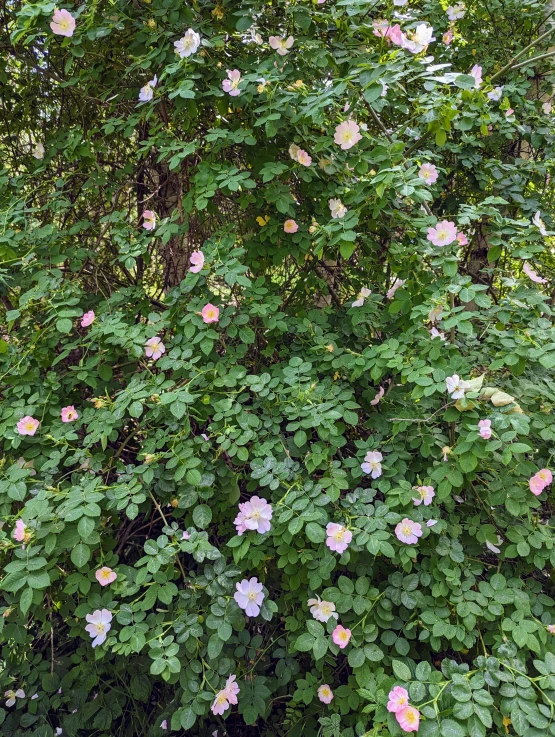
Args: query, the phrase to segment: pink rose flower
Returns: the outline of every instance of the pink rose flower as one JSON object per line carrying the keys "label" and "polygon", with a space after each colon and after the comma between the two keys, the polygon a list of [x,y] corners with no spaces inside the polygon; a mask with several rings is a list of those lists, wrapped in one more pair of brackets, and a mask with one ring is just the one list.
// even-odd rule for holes
{"label": "pink rose flower", "polygon": [[79,416],[73,405],[62,408],[61,412],[61,416],[62,422],[67,423],[77,420]]}
{"label": "pink rose flower", "polygon": [[52,20],[50,24],[51,29],[54,34],[69,37],[73,36],[76,24],[75,18],[65,9],[60,10],[56,9],[53,14]]}
{"label": "pink rose flower", "polygon": [[452,29],[448,29],[443,35],[442,39],[444,44],[447,46],[449,46],[453,40],[454,35]]}
{"label": "pink rose flower", "polygon": [[396,713],[402,709],[409,705],[409,695],[407,690],[400,686],[395,686],[389,693],[388,698],[387,709],[389,712]]}
{"label": "pink rose flower", "polygon": [[491,421],[486,419],[487,420],[480,420],[478,424],[479,430],[480,435],[482,438],[487,440],[491,438],[492,434],[491,425]]}
{"label": "pink rose flower", "polygon": [[33,436],[40,425],[40,421],[30,416],[26,416],[18,421],[17,426],[17,430],[20,435],[26,435]]}
{"label": "pink rose flower", "polygon": [[539,276],[535,270],[531,268],[529,264],[525,263],[523,266],[523,271],[533,282],[541,284],[547,283],[548,280]]}
{"label": "pink rose flower", "polygon": [[95,576],[99,584],[103,587],[110,584],[117,579],[117,573],[110,568],[105,566],[95,571]]}
{"label": "pink rose flower", "polygon": [[383,397],[385,393],[385,390],[383,386],[380,386],[378,391],[375,396],[370,402],[370,405],[375,406],[378,404]]}
{"label": "pink rose flower", "polygon": [[337,625],[333,631],[332,636],[333,641],[340,649],[344,649],[348,645],[351,638],[351,631],[341,625]]}
{"label": "pink rose flower", "polygon": [[331,702],[334,697],[332,690],[328,684],[324,684],[319,687],[317,692],[319,700],[326,704],[332,703]]}
{"label": "pink rose flower", "polygon": [[294,39],[291,35],[288,38],[275,36],[269,36],[269,44],[271,48],[275,50],[278,54],[282,56],[288,54],[289,50],[294,44]]}
{"label": "pink rose flower", "polygon": [[21,519],[18,519],[15,524],[15,527],[12,535],[15,540],[19,542],[26,543],[30,538],[30,530]]}
{"label": "pink rose flower", "polygon": [[81,326],[83,327],[87,327],[91,325],[94,321],[95,319],[95,315],[94,311],[90,310],[83,315],[81,321]]}
{"label": "pink rose flower", "polygon": [[269,531],[271,527],[272,511],[272,506],[264,499],[257,496],[252,496],[249,501],[239,504],[240,512],[234,522],[237,528],[237,534],[241,535],[248,530],[256,530],[258,533],[263,534]]}
{"label": "pink rose flower", "polygon": [[189,270],[193,273],[197,273],[201,271],[204,265],[205,259],[204,255],[202,251],[194,251],[190,257],[190,261],[192,265]]}
{"label": "pink rose flower", "polygon": [[361,140],[362,138],[359,132],[360,129],[356,122],[352,120],[347,120],[338,125],[335,130],[334,138],[334,142],[344,150],[348,150]]}
{"label": "pink rose flower", "polygon": [[420,712],[415,708],[411,706],[406,706],[406,707],[396,712],[395,716],[400,727],[406,732],[414,732],[418,731],[420,718]]}
{"label": "pink rose flower", "polygon": [[327,538],[326,540],[326,544],[329,549],[335,552],[342,554],[347,549],[348,545],[352,540],[352,532],[348,530],[342,525],[335,523],[328,523],[326,529]]}
{"label": "pink rose flower", "polygon": [[427,238],[434,246],[445,246],[450,244],[457,239],[457,230],[454,222],[444,220],[437,223],[435,228],[429,227]]}
{"label": "pink rose flower", "polygon": [[533,476],[529,481],[529,487],[532,493],[537,496],[540,495],[546,486],[552,483],[552,472],[548,469],[542,469]]}
{"label": "pink rose flower", "polygon": [[302,165],[308,167],[312,164],[312,159],[309,154],[305,150],[299,149],[297,153],[296,160]]}
{"label": "pink rose flower", "polygon": [[292,219],[287,219],[284,224],[283,229],[285,233],[293,234],[297,232],[298,228],[298,224]]}
{"label": "pink rose flower", "polygon": [[456,239],[459,245],[463,246],[468,244],[468,240],[466,235],[465,235],[462,231],[457,233],[457,235]]}
{"label": "pink rose flower", "polygon": [[234,599],[240,608],[244,610],[247,616],[252,617],[258,616],[264,598],[263,587],[256,577],[251,577],[249,580],[245,579],[236,584],[236,591],[234,595]]}
{"label": "pink rose flower", "polygon": [[233,675],[226,680],[226,686],[217,693],[211,708],[214,715],[221,715],[229,708],[230,704],[238,704],[237,695],[240,691],[239,686],[234,682],[237,676]]}
{"label": "pink rose flower", "polygon": [[215,306],[208,302],[203,308],[200,313],[203,319],[204,323],[208,324],[211,323],[217,323],[219,320],[219,315],[220,311],[218,307]]}
{"label": "pink rose flower", "polygon": [[164,345],[160,337],[154,336],[146,341],[145,348],[145,353],[147,357],[151,358],[155,361],[159,359],[166,350]]}
{"label": "pink rose flower", "polygon": [[237,696],[240,692],[240,688],[236,682],[236,675],[231,675],[227,678],[224,690],[227,694],[227,698],[230,703],[234,705],[238,703]]}
{"label": "pink rose flower", "polygon": [[182,540],[189,540],[191,536],[189,532],[187,531],[183,531],[182,534]]}
{"label": "pink rose flower", "polygon": [[160,727],[162,730],[166,730],[168,729],[168,725],[167,720],[163,720],[160,725]]}
{"label": "pink rose flower", "polygon": [[223,90],[231,96],[236,96],[240,95],[241,91],[239,88],[239,84],[241,80],[241,72],[236,69],[234,70],[227,70],[228,79],[223,80],[222,85]]}
{"label": "pink rose flower", "polygon": [[154,212],[150,210],[145,210],[142,215],[143,217],[143,228],[149,231],[153,230],[156,226],[156,216]]}
{"label": "pink rose flower", "polygon": [[415,544],[418,542],[418,538],[422,536],[422,529],[420,524],[405,517],[400,523],[398,523],[395,529],[395,533],[399,541],[408,544]]}
{"label": "pink rose flower", "polygon": [[392,299],[398,289],[402,287],[406,282],[406,280],[402,280],[398,278],[395,278],[394,282],[386,294],[387,299]]}
{"label": "pink rose flower", "polygon": [[481,86],[482,82],[482,67],[478,65],[474,65],[471,70],[469,74],[475,79],[475,88],[477,89]]}
{"label": "pink rose flower", "polygon": [[371,474],[372,479],[376,479],[382,475],[382,469],[381,462],[383,457],[380,451],[368,451],[365,456],[364,461],[361,465],[362,471],[367,474]]}
{"label": "pink rose flower", "polygon": [[421,166],[421,167],[418,173],[419,178],[423,179],[427,184],[433,184],[437,181],[438,177],[438,173],[437,169],[434,164],[426,163]]}
{"label": "pink rose flower", "polygon": [[434,487],[430,486],[419,486],[412,488],[418,491],[419,496],[415,498],[413,497],[412,499],[416,507],[418,506],[424,502],[424,506],[429,506],[432,502],[435,495]]}

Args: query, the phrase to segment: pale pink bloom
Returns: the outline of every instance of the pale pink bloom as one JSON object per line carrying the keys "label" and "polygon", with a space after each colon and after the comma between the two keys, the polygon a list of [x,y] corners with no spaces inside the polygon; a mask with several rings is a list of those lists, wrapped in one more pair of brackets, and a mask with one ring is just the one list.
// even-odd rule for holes
{"label": "pale pink bloom", "polygon": [[365,287],[362,287],[360,292],[358,293],[357,298],[352,304],[352,307],[359,307],[364,305],[365,299],[371,295],[371,290]]}
{"label": "pale pink bloom", "polygon": [[12,535],[15,540],[19,542],[26,543],[30,538],[30,530],[20,518],[16,522],[14,530]]}
{"label": "pale pink bloom", "polygon": [[390,26],[389,22],[386,20],[373,20],[373,34],[378,37],[382,38],[386,37],[388,30]]}
{"label": "pale pink bloom", "polygon": [[95,315],[94,311],[90,310],[89,311],[85,313],[82,317],[81,322],[81,326],[83,327],[87,327],[91,325],[94,321],[95,319]]}
{"label": "pale pink bloom", "polygon": [[236,682],[236,675],[231,675],[226,679],[226,684],[223,690],[226,692],[228,700],[230,704],[238,704],[237,696],[240,692],[240,688]]}
{"label": "pale pink bloom", "polygon": [[261,534],[268,532],[271,528],[272,510],[272,506],[264,499],[257,496],[253,496],[246,502],[238,504],[240,512],[234,522],[237,528],[237,534],[241,535],[248,530],[254,530]]}
{"label": "pale pink bloom", "polygon": [[331,217],[335,219],[342,219],[347,212],[347,208],[343,204],[340,199],[335,199],[331,198],[328,203],[330,208]]}
{"label": "pale pink bloom", "polygon": [[95,576],[99,584],[103,587],[110,584],[115,581],[117,577],[117,573],[110,568],[105,566],[95,571]]}
{"label": "pale pink bloom", "polygon": [[420,713],[415,707],[407,706],[406,707],[396,712],[395,716],[400,727],[406,732],[417,732],[419,727]]}
{"label": "pale pink bloom", "polygon": [[167,720],[163,720],[160,725],[160,727],[162,730],[166,730],[168,729],[168,725]]}
{"label": "pale pink bloom", "polygon": [[481,86],[482,82],[482,67],[478,65],[474,65],[471,70],[469,74],[471,76],[475,79],[475,88],[477,89]]}
{"label": "pale pink bloom", "polygon": [[151,358],[155,361],[159,359],[162,355],[166,351],[165,346],[159,336],[154,336],[147,340],[145,346],[145,353],[147,357]]}
{"label": "pale pink bloom", "polygon": [[429,506],[432,502],[435,495],[434,487],[430,486],[419,486],[417,487],[413,487],[413,489],[417,490],[419,495],[417,498],[411,498],[416,506],[418,506],[424,502],[424,506]]}
{"label": "pale pink bloom", "polygon": [[547,283],[548,280],[539,276],[535,270],[531,268],[529,264],[525,263],[523,266],[523,271],[533,282],[541,284]]}
{"label": "pale pink bloom", "polygon": [[460,378],[456,373],[452,376],[446,378],[446,388],[452,399],[459,399],[464,398],[466,390],[468,389],[468,383]]}
{"label": "pale pink bloom", "polygon": [[455,21],[464,17],[466,10],[464,3],[460,2],[453,6],[448,7],[446,10],[447,15],[450,21]]}
{"label": "pale pink bloom", "polygon": [[356,122],[352,120],[347,120],[338,125],[335,130],[334,138],[334,142],[344,150],[348,150],[361,140],[362,138],[359,132],[360,128]]}
{"label": "pale pink bloom", "polygon": [[348,645],[351,638],[351,633],[350,629],[345,628],[341,625],[338,624],[333,631],[332,636],[333,641],[340,649],[344,649]]}
{"label": "pale pink bloom", "polygon": [[62,408],[61,413],[61,418],[62,422],[67,423],[77,420],[79,416],[73,405]]}
{"label": "pale pink bloom", "polygon": [[92,644],[93,648],[104,643],[106,641],[108,632],[111,628],[112,615],[109,610],[105,609],[100,610],[96,610],[91,614],[86,614],[86,620],[89,624],[84,628],[93,639]]}
{"label": "pale pink bloom", "polygon": [[487,94],[488,99],[492,100],[493,101],[498,101],[502,98],[504,86],[497,86]]}
{"label": "pale pink bloom", "polygon": [[547,235],[546,227],[544,221],[542,220],[540,211],[537,211],[532,219],[532,224],[536,226],[540,231],[543,236]]}
{"label": "pale pink bloom", "polygon": [[540,478],[545,485],[548,485],[552,483],[553,479],[553,478],[552,474],[550,470],[545,468],[546,469],[541,469],[536,475]]}
{"label": "pale pink bloom", "polygon": [[44,146],[42,142],[38,142],[33,148],[31,152],[33,157],[37,159],[37,160],[41,160],[43,159],[45,154],[45,150]]}
{"label": "pale pink bloom", "polygon": [[299,226],[298,225],[295,220],[291,219],[287,219],[284,224],[283,229],[285,233],[293,234],[297,232]]}
{"label": "pale pink bloom", "polygon": [[418,173],[418,177],[424,180],[428,184],[433,184],[437,181],[438,177],[438,173],[437,169],[434,164],[426,163],[421,166],[421,167]]}
{"label": "pale pink bloom", "polygon": [[491,420],[486,419],[484,420],[480,420],[478,424],[479,429],[479,433],[482,438],[487,440],[491,438],[492,434],[491,425]]}
{"label": "pale pink bloom", "polygon": [[155,75],[153,79],[148,82],[140,90],[139,96],[139,100],[145,102],[153,100],[154,88],[157,84],[157,75]]}
{"label": "pale pink bloom", "polygon": [[334,697],[332,690],[328,684],[324,684],[319,687],[317,692],[319,700],[326,704],[332,703],[331,702]]}
{"label": "pale pink bloom", "polygon": [[433,27],[423,24],[419,24],[413,33],[409,34],[411,38],[403,39],[401,46],[412,53],[417,54],[425,50],[428,45],[433,41],[435,41],[435,37],[433,35],[434,30]]}
{"label": "pale pink bloom", "polygon": [[347,548],[352,539],[352,532],[345,528],[344,526],[337,523],[328,523],[326,529],[327,538],[326,540],[326,544],[329,549],[340,554],[342,554]]}
{"label": "pale pink bloom", "polygon": [[236,590],[234,598],[239,607],[244,610],[247,616],[255,617],[259,614],[261,605],[264,598],[263,587],[256,577],[252,577],[249,580],[245,579],[236,584]]}
{"label": "pale pink bloom", "polygon": [[52,32],[56,35],[60,35],[68,37],[72,36],[74,32],[76,24],[75,18],[65,9],[60,10],[56,9],[54,12],[50,25]]}
{"label": "pale pink bloom", "polygon": [[437,524],[437,520],[431,519],[427,521],[426,524],[427,527],[431,527]]}
{"label": "pale pink bloom", "polygon": [[422,529],[420,523],[415,522],[405,517],[401,522],[398,523],[395,529],[395,533],[399,541],[408,544],[415,544],[418,542],[418,538],[422,536]]}
{"label": "pale pink bloom", "polygon": [[392,285],[386,294],[387,299],[392,299],[395,294],[396,291],[403,286],[406,282],[406,280],[402,280],[396,277]]}
{"label": "pale pink bloom", "polygon": [[310,612],[315,620],[326,623],[331,618],[337,618],[336,608],[334,603],[320,600],[317,596],[315,599],[309,599],[307,603],[310,608]]}
{"label": "pale pink bloom", "polygon": [[457,233],[457,235],[456,239],[459,245],[462,246],[467,245],[468,241],[467,237],[463,231]]}
{"label": "pale pink bloom", "polygon": [[505,112],[506,117],[508,117],[514,114],[514,109],[510,108]]}
{"label": "pale pink bloom", "polygon": [[383,397],[385,393],[385,390],[383,386],[380,386],[378,391],[375,396],[370,402],[370,405],[375,406],[378,404]]}
{"label": "pale pink bloom", "polygon": [[222,85],[223,90],[231,96],[237,96],[242,92],[239,88],[239,84],[241,80],[241,72],[236,69],[234,70],[227,70],[228,79],[223,80]]}
{"label": "pale pink bloom", "polygon": [[283,56],[287,54],[289,50],[294,44],[294,39],[291,35],[288,38],[275,36],[270,36],[269,41],[270,47],[276,51],[279,55]]}
{"label": "pale pink bloom", "polygon": [[35,700],[38,699],[38,693],[35,693],[32,697],[31,695],[31,700]]}
{"label": "pale pink bloom", "polygon": [[312,164],[312,159],[309,154],[305,151],[301,149],[299,149],[297,153],[297,161],[302,165],[308,167]]}
{"label": "pale pink bloom", "polygon": [[211,323],[217,323],[219,320],[219,315],[220,311],[218,307],[215,306],[208,302],[203,308],[200,313],[203,319],[204,323],[208,324]]}
{"label": "pale pink bloom", "polygon": [[19,689],[15,691],[13,690],[9,690],[4,693],[4,695],[7,699],[5,705],[9,707],[13,706],[16,702],[16,697],[21,699],[25,698],[25,692],[21,689]]}
{"label": "pale pink bloom", "polygon": [[200,44],[200,35],[192,29],[188,29],[184,36],[174,43],[175,53],[177,53],[180,58],[188,57],[196,52]]}
{"label": "pale pink bloom", "polygon": [[547,626],[547,630],[552,634],[555,634],[555,624],[552,624]]}
{"label": "pale pink bloom", "polygon": [[190,257],[190,261],[192,265],[189,269],[192,273],[197,273],[201,271],[204,265],[205,259],[204,255],[202,251],[194,251]]}
{"label": "pale pink bloom", "polygon": [[185,530],[185,531],[182,532],[182,540],[189,540],[191,536],[189,532]]}
{"label": "pale pink bloom", "polygon": [[143,228],[149,231],[154,229],[156,226],[156,215],[153,211],[149,210],[145,210],[142,215],[143,217]]}
{"label": "pale pink bloom", "polygon": [[442,37],[443,43],[447,46],[449,46],[453,40],[454,35],[452,29],[448,29],[443,35]]}
{"label": "pale pink bloom", "polygon": [[367,474],[371,474],[372,479],[376,479],[382,475],[382,469],[381,462],[383,458],[382,453],[378,451],[368,451],[365,456],[364,461],[361,465],[362,471]]}
{"label": "pale pink bloom", "polygon": [[547,102],[546,102],[542,104],[542,109],[545,114],[550,114],[552,110],[552,106],[551,103]]}
{"label": "pale pink bloom", "polygon": [[395,713],[409,705],[409,696],[407,690],[400,686],[396,686],[389,692],[388,696],[389,700],[387,704],[387,710],[390,712]]}
{"label": "pale pink bloom", "polygon": [[228,695],[225,689],[219,691],[216,695],[214,700],[211,706],[211,710],[214,715],[220,715],[224,714],[229,707]]}
{"label": "pale pink bloom", "polygon": [[441,338],[439,339],[445,342],[446,340],[445,334],[437,329],[436,327],[432,327],[429,331],[432,340],[436,338]]}
{"label": "pale pink bloom", "polygon": [[407,38],[401,29],[398,23],[394,25],[389,27],[385,35],[385,38],[389,45],[390,42],[398,46],[404,47],[407,42]]}
{"label": "pale pink bloom", "polygon": [[36,432],[40,424],[40,421],[30,416],[26,416],[18,421],[17,426],[17,430],[20,435],[26,435],[33,436]]}
{"label": "pale pink bloom", "polygon": [[457,229],[454,222],[444,220],[437,223],[435,228],[429,227],[427,238],[434,246],[445,246],[450,244],[457,239]]}

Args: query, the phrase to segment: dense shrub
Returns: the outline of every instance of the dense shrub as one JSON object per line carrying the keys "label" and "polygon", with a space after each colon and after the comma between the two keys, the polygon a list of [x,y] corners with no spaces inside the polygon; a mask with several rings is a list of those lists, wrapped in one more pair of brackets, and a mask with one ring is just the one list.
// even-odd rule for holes
{"label": "dense shrub", "polygon": [[97,0],[56,10],[55,2],[7,0],[2,9],[0,229],[1,654],[2,736],[191,734],[329,737],[395,737],[417,729],[421,737],[555,736],[555,561],[551,470],[554,464],[555,332],[552,325],[554,128],[551,111],[550,7],[539,0],[491,0],[448,7],[444,0],[275,2],[248,0]]}

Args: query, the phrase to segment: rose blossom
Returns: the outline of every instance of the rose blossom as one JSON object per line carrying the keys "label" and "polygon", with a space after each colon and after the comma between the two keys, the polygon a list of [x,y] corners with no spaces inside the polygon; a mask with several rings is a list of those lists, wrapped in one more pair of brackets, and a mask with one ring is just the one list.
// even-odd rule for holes
{"label": "rose blossom", "polygon": [[471,70],[469,74],[471,76],[475,79],[475,89],[477,89],[481,86],[482,82],[482,67],[478,65],[474,65]]}
{"label": "rose blossom", "polygon": [[532,219],[532,224],[536,226],[540,231],[543,236],[547,236],[547,232],[545,224],[541,217],[539,209],[535,214]]}
{"label": "rose blossom", "polygon": [[326,623],[331,618],[337,618],[338,616],[335,610],[336,608],[334,603],[320,600],[317,596],[316,599],[309,599],[307,603],[310,608],[310,612],[315,620]]}
{"label": "rose blossom", "polygon": [[464,17],[466,10],[464,3],[458,3],[457,5],[451,6],[446,9],[446,13],[450,21],[455,21]]}
{"label": "rose blossom", "polygon": [[380,386],[378,391],[375,396],[370,402],[370,405],[375,406],[378,404],[383,397],[385,393],[385,390],[383,386]]}
{"label": "rose blossom", "polygon": [[533,282],[541,284],[547,283],[548,280],[539,276],[535,270],[531,268],[528,263],[524,263],[523,267],[523,271]]}
{"label": "rose blossom", "polygon": [[359,132],[360,129],[356,122],[352,120],[347,120],[338,125],[335,130],[334,138],[334,142],[344,150],[348,150],[361,140],[362,138]]}
{"label": "rose blossom", "polygon": [[450,244],[457,239],[457,230],[454,222],[444,220],[437,223],[435,228],[429,227],[427,238],[434,246],[445,246]]}
{"label": "rose blossom", "polygon": [[331,198],[328,202],[332,218],[336,219],[340,219],[344,217],[347,212],[347,208],[343,204],[340,199],[335,199]]}
{"label": "rose blossom", "polygon": [[239,513],[234,522],[237,528],[237,534],[241,535],[248,530],[256,530],[258,533],[263,534],[269,531],[271,527],[272,511],[272,506],[264,499],[257,496],[253,496],[246,502],[239,504]]}
{"label": "rose blossom", "polygon": [[376,479],[382,475],[382,469],[381,462],[383,458],[382,453],[378,451],[368,451],[365,456],[364,461],[361,465],[362,471],[367,474],[371,474],[372,479]]}
{"label": "rose blossom", "polygon": [[162,355],[166,351],[165,346],[159,336],[154,336],[147,340],[145,346],[145,353],[147,357],[150,357],[154,360],[158,360]]}
{"label": "rose blossom", "polygon": [[301,165],[308,167],[312,164],[312,159],[309,154],[305,151],[299,148],[296,159]]}
{"label": "rose blossom", "polygon": [[95,576],[99,584],[103,587],[110,584],[117,579],[117,573],[110,568],[105,566],[95,571]]}
{"label": "rose blossom", "polygon": [[94,311],[90,310],[83,315],[81,321],[81,326],[83,327],[87,327],[91,325],[94,321],[95,319],[95,315]]}
{"label": "rose blossom", "polygon": [[418,731],[420,718],[420,712],[415,708],[411,706],[408,706],[396,712],[395,716],[400,727],[407,732],[414,732]]}
{"label": "rose blossom", "polygon": [[330,703],[334,697],[332,690],[328,684],[322,684],[318,689],[318,697],[320,701],[326,704]]}
{"label": "rose blossom", "polygon": [[400,686],[395,686],[389,693],[388,697],[387,710],[390,712],[395,713],[409,705],[409,696],[407,690]]}
{"label": "rose blossom", "polygon": [[188,29],[184,36],[173,44],[176,52],[180,58],[188,57],[197,51],[200,44],[200,35],[192,29]]}
{"label": "rose blossom", "polygon": [[340,649],[344,649],[348,645],[351,638],[351,631],[338,624],[333,631],[332,636],[333,641]]}
{"label": "rose blossom", "polygon": [[434,164],[426,163],[421,166],[421,167],[418,173],[418,177],[424,180],[428,184],[434,184],[438,178],[438,174],[437,169]]}
{"label": "rose blossom", "polygon": [[20,435],[26,435],[33,436],[40,425],[40,421],[36,419],[31,416],[26,416],[19,420],[16,426],[17,430]]}
{"label": "rose blossom", "polygon": [[424,502],[424,506],[429,506],[432,502],[432,500],[435,495],[434,487],[430,486],[418,486],[412,488],[418,492],[419,496],[416,498],[411,498],[416,506],[418,506]]}
{"label": "rose blossom", "polygon": [[462,380],[456,373],[452,376],[446,378],[446,388],[452,399],[459,399],[464,398],[465,392],[469,387],[468,382]]}
{"label": "rose blossom", "polygon": [[228,79],[224,79],[222,83],[222,87],[225,92],[229,93],[230,96],[236,96],[240,95],[241,91],[239,88],[239,84],[241,80],[241,72],[236,69],[234,70],[227,70]]}
{"label": "rose blossom", "polygon": [[192,265],[190,266],[189,271],[193,273],[197,273],[201,271],[204,265],[205,259],[204,255],[202,251],[194,251],[190,257],[190,261]]}
{"label": "rose blossom", "polygon": [[256,577],[251,577],[249,580],[245,579],[236,584],[236,590],[234,598],[239,607],[244,610],[247,616],[254,617],[258,616],[262,602],[264,598],[263,587]]}
{"label": "rose blossom", "polygon": [[453,40],[454,36],[452,29],[449,29],[443,34],[442,39],[443,43],[447,46],[449,46]]}
{"label": "rose blossom", "polygon": [[45,154],[45,150],[44,146],[42,142],[37,142],[33,148],[31,152],[32,156],[38,160],[42,160],[43,159]]}
{"label": "rose blossom", "polygon": [[457,238],[456,236],[457,243],[461,246],[468,245],[468,240],[466,235],[462,231],[457,233]]}
{"label": "rose blossom", "polygon": [[492,434],[491,425],[491,420],[486,419],[484,420],[480,420],[478,424],[479,429],[479,433],[482,438],[487,440],[491,438]]}
{"label": "rose blossom", "polygon": [[371,289],[364,287],[362,287],[360,292],[358,293],[357,298],[351,305],[353,307],[359,307],[364,305],[365,299],[371,295]]}
{"label": "rose blossom", "polygon": [[86,614],[86,619],[89,624],[85,628],[85,629],[93,639],[92,644],[93,648],[104,643],[106,641],[108,632],[111,628],[112,615],[109,610],[105,609],[100,610],[96,610],[91,614]]}
{"label": "rose blossom", "polygon": [[352,540],[352,532],[347,529],[342,525],[329,522],[326,527],[326,532],[327,536],[326,543],[327,547],[331,550],[341,554],[347,549],[348,545]]}
{"label": "rose blossom", "polygon": [[156,226],[156,216],[154,212],[150,210],[145,210],[142,215],[143,217],[143,228],[148,231],[153,230]]}
{"label": "rose blossom", "polygon": [[276,50],[277,53],[282,56],[288,54],[289,50],[294,44],[294,39],[291,35],[288,38],[275,36],[269,36],[269,44],[272,49]]}
{"label": "rose blossom", "polygon": [[387,299],[392,299],[394,296],[396,291],[403,286],[406,282],[406,280],[402,280],[396,277],[390,288],[386,294]]}
{"label": "rose blossom", "polygon": [[53,14],[52,20],[50,24],[51,29],[54,34],[69,37],[73,36],[76,24],[75,18],[65,9],[60,10],[56,9]]}
{"label": "rose blossom", "polygon": [[145,102],[152,101],[154,93],[154,88],[157,84],[157,76],[155,75],[153,79],[148,82],[140,90],[139,96],[139,100]]}
{"label": "rose blossom", "polygon": [[29,541],[31,534],[30,530],[20,518],[16,522],[14,530],[12,535],[15,540],[19,542],[25,543]]}
{"label": "rose blossom", "polygon": [[16,702],[16,697],[21,699],[25,698],[25,693],[21,688],[15,691],[11,690],[7,690],[4,695],[7,699],[5,703],[6,707],[12,707]]}
{"label": "rose blossom", "polygon": [[219,321],[219,315],[220,311],[218,307],[215,306],[208,302],[203,308],[200,313],[203,319],[204,323],[208,324],[210,323],[214,323]]}
{"label": "rose blossom", "polygon": [[299,226],[298,225],[295,220],[291,219],[287,219],[284,224],[283,229],[285,233],[293,234],[297,232]]}
{"label": "rose blossom", "polygon": [[422,529],[420,524],[405,517],[401,522],[398,523],[395,529],[395,533],[399,541],[408,544],[415,544],[418,542],[418,538],[422,535]]}
{"label": "rose blossom", "polygon": [[61,416],[62,422],[67,423],[77,420],[79,416],[73,405],[62,408],[61,412]]}
{"label": "rose blossom", "polygon": [[499,101],[503,95],[503,91],[504,87],[502,86],[497,86],[487,94],[488,99],[492,100],[493,101]]}

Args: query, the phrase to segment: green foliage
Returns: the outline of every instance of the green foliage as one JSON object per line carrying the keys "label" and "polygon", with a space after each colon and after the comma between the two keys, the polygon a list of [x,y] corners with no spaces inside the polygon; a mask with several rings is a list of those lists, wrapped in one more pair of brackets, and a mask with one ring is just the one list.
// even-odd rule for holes
{"label": "green foliage", "polygon": [[[542,36],[548,5],[539,0],[474,3],[452,24],[439,0],[395,6],[390,2],[263,3],[251,1],[93,0],[66,7],[77,21],[73,36],[56,35],[50,28],[55,2],[9,0],[1,10],[0,335],[0,640],[0,692],[24,690],[0,711],[1,730],[7,737],[109,737],[176,734],[282,737],[399,737],[404,732],[386,706],[391,688],[402,685],[420,714],[420,737],[555,737],[555,624],[553,495],[549,483],[535,496],[528,482],[540,469],[554,468],[555,332],[552,323],[554,126],[548,105],[553,75],[547,53],[553,38]],[[416,54],[379,36],[373,21],[393,18],[410,37],[419,23],[433,25],[435,40]],[[270,531],[237,530],[238,505],[257,495],[273,505]],[[257,616],[247,616],[234,597],[238,582],[254,577],[263,584],[263,601]],[[426,235],[445,219],[469,240],[436,247]],[[231,674],[237,676],[238,701],[218,716],[210,707]],[[105,641],[92,646],[86,617],[106,609],[112,617]],[[344,150],[334,141],[335,130],[352,116],[362,140]],[[326,545],[328,524],[339,523],[353,534],[344,552]],[[188,57],[176,56],[174,45],[192,27],[202,44]],[[395,530],[405,517],[422,527],[417,544],[404,543]],[[318,622],[307,601],[317,597],[333,606],[336,617]],[[361,468],[369,450],[382,453],[382,473],[373,478]],[[283,56],[274,52],[267,38],[292,35],[295,42]],[[467,383],[464,397],[451,397],[445,381],[456,374]],[[227,70],[241,71],[238,97],[225,92]],[[432,504],[414,505],[417,486],[434,487]],[[331,639],[337,623],[352,631],[344,650]],[[16,426],[26,416],[41,422],[34,435],[21,434]],[[420,173],[423,163],[437,167],[438,182],[427,183]],[[145,353],[153,337],[165,344],[159,358]],[[205,266],[192,272],[190,254],[201,249]],[[139,91],[157,76],[151,100],[139,100]],[[317,698],[323,683],[334,691],[330,705]],[[491,420],[491,439],[480,437],[478,421]],[[118,574],[110,584],[98,583],[102,567]],[[220,309],[216,321],[202,319],[207,304]],[[340,200],[347,212],[335,218],[330,200]],[[484,68],[481,86],[470,73],[475,63]],[[73,406],[79,417],[63,422],[62,409]],[[149,210],[157,216],[153,230],[142,227]],[[286,219],[299,225],[294,233],[283,230]],[[548,280],[534,282],[529,267]]]}

